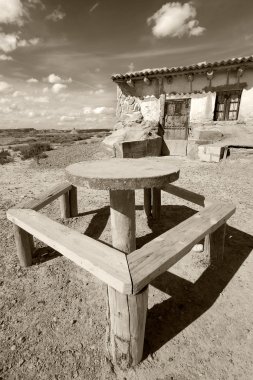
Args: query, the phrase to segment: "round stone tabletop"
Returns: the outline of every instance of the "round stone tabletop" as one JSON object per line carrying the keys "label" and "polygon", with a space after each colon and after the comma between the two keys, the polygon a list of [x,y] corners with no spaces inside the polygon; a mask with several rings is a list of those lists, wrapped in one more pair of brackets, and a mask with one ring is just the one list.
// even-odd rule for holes
{"label": "round stone tabletop", "polygon": [[179,177],[179,169],[169,162],[168,157],[148,157],[135,159],[117,158],[103,160],[89,161],[85,161],[73,164],[66,168],[66,177],[69,182],[74,185],[93,189],[108,190],[132,190],[137,189],[157,187],[159,188],[171,182],[176,181]]}

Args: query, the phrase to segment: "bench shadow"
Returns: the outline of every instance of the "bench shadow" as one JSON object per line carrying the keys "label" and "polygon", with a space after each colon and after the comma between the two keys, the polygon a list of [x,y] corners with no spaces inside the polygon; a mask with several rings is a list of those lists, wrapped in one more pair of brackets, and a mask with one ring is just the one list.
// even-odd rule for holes
{"label": "bench shadow", "polygon": [[60,256],[63,256],[58,252],[56,251],[52,248],[48,246],[44,246],[46,247],[37,247],[33,252],[32,256],[32,260],[33,264],[40,264],[54,259]]}
{"label": "bench shadow", "polygon": [[253,236],[250,235],[227,225],[225,242],[224,263],[218,268],[208,267],[202,274],[194,284],[170,272],[165,272],[154,280],[151,285],[163,292],[171,296],[171,298],[153,306],[148,312],[146,326],[144,353],[144,358],[160,349],[165,344],[197,319],[212,306],[248,256],[253,248]]}
{"label": "bench shadow", "polygon": [[152,217],[147,219],[148,226],[152,232],[149,233],[136,239],[136,248],[138,249],[150,241],[167,231],[173,228],[178,224],[179,224],[196,213],[197,211],[190,208],[186,206],[180,205],[166,205],[161,207],[161,217],[157,220],[152,219]]}

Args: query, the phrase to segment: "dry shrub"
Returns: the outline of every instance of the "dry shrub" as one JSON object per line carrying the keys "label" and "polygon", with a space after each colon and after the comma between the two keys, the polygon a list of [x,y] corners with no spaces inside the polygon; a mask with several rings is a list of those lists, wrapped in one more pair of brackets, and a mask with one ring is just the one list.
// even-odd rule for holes
{"label": "dry shrub", "polygon": [[13,159],[10,154],[9,151],[2,149],[0,152],[0,164],[3,165],[10,162],[13,162]]}
{"label": "dry shrub", "polygon": [[14,150],[19,150],[21,154],[21,158],[24,160],[32,158],[35,158],[39,163],[39,159],[42,158],[46,158],[47,156],[45,152],[46,151],[48,151],[52,149],[50,143],[46,142],[39,143],[35,142],[37,143],[32,143],[27,146],[19,147],[18,149],[18,147]]}

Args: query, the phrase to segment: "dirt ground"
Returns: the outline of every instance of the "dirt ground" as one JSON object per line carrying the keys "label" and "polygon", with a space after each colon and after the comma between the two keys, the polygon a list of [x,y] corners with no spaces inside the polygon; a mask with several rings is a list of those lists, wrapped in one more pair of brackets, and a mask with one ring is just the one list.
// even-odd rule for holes
{"label": "dirt ground", "polygon": [[[20,268],[16,255],[11,223],[6,220],[6,210],[24,199],[29,200],[58,183],[64,178],[64,167],[71,163],[87,159],[101,159],[105,156],[97,142],[61,148],[48,153],[48,157],[38,165],[33,160],[10,163],[0,167],[1,194],[0,201],[0,379],[49,380],[53,379],[112,380],[116,379],[139,380],[226,380],[230,379],[251,380],[253,376],[253,284],[252,280],[253,258],[253,200],[252,196],[253,174],[253,157],[251,153],[233,151],[227,160],[218,164],[191,161],[184,158],[171,158],[172,162],[181,168],[180,180],[175,184],[210,197],[234,203],[237,208],[236,214],[229,220],[226,237],[225,263],[218,269],[208,268],[208,259],[203,252],[191,252],[169,271],[162,275],[153,282],[149,290],[149,301],[143,362],[128,371],[122,371],[110,364],[105,358],[105,344],[106,308],[104,284],[68,260],[37,241],[33,267]],[[80,188],[78,193],[79,217],[66,220],[60,219],[58,200],[41,211],[55,220],[101,241],[111,243],[108,193],[104,191],[85,190]],[[194,205],[164,193],[162,197],[162,217],[158,223],[148,223],[143,212],[143,195],[141,191],[136,191],[137,243],[139,247],[191,215],[197,209]]]}

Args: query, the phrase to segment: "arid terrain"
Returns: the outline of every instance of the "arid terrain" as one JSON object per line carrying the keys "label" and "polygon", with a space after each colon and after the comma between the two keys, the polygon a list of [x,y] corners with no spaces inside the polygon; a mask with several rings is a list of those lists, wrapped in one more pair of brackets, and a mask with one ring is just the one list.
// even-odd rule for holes
{"label": "arid terrain", "polygon": [[[106,155],[101,148],[100,141],[60,147],[47,153],[48,157],[37,162],[32,159],[23,161],[16,157],[13,162],[0,166],[0,295],[0,379],[9,380],[19,379],[30,380],[72,379],[87,380],[101,379],[108,380],[198,380],[251,380],[253,376],[253,284],[252,280],[253,258],[253,200],[252,196],[253,174],[253,151],[232,150],[228,159],[219,163],[203,163],[183,158],[171,158],[172,162],[181,168],[180,178],[176,184],[209,197],[233,203],[238,207],[235,215],[228,221],[224,264],[218,269],[208,268],[208,259],[203,252],[191,252],[173,268],[155,280],[149,290],[149,301],[143,361],[136,367],[124,372],[113,366],[105,359],[106,306],[104,285],[94,277],[60,255],[36,241],[36,249],[33,267],[21,268],[17,259],[11,223],[6,219],[6,210],[22,200],[29,200],[63,180],[65,167],[70,163],[90,159],[103,159]],[[107,243],[111,244],[108,192],[78,188],[79,217],[61,220],[58,200],[41,210],[48,216],[83,233]],[[162,216],[158,223],[148,223],[143,212],[143,191],[136,191],[137,243],[138,247],[190,216],[198,208],[192,204],[163,193],[162,198]]]}

